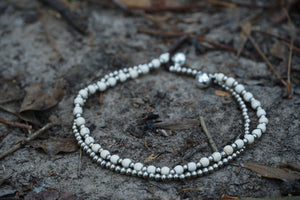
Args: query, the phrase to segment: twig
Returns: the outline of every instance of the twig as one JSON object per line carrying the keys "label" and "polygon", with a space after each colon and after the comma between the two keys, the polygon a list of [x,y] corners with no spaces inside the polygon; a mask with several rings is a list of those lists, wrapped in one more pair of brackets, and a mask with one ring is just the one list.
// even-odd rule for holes
{"label": "twig", "polygon": [[[237,53],[238,51],[238,50],[234,48],[227,45],[218,43],[204,38],[205,37],[192,35],[187,35],[186,33],[174,32],[164,32],[156,30],[146,29],[141,29],[140,28],[139,33],[143,33],[153,35],[158,35],[166,37],[180,37],[184,36],[190,38],[191,38],[204,42],[213,46],[216,47],[229,51]],[[249,57],[253,59],[255,56],[251,54],[244,52],[242,52],[243,55],[247,57]]]}
{"label": "twig", "polygon": [[46,38],[49,44],[56,53],[62,58],[63,58],[63,55],[62,54],[58,49],[54,43],[49,35],[49,33],[46,25],[43,19],[42,13],[39,7],[37,7],[37,12],[39,13],[39,17],[42,27],[43,27]]}
{"label": "twig", "polygon": [[247,29],[246,31],[243,26],[241,26],[242,30],[248,38],[255,48],[260,55],[267,64],[268,65],[270,69],[281,82],[284,86],[288,85],[286,83],[281,77],[278,73],[278,72],[275,71],[275,69],[268,59],[262,51],[259,46],[255,41],[252,36],[247,33]]}
{"label": "twig", "polygon": [[177,192],[178,194],[185,191],[195,191],[202,192],[202,190],[195,188],[184,188],[186,189],[182,189]]}
{"label": "twig", "polygon": [[148,151],[152,151],[151,150],[148,145],[147,143],[147,139],[146,141],[145,139],[144,144]]}
{"label": "twig", "polygon": [[201,115],[200,118],[200,123],[202,128],[208,139],[209,144],[210,144],[212,149],[214,152],[218,152],[217,146],[216,145],[210,133],[207,128],[203,117]]}
{"label": "twig", "polygon": [[45,4],[46,4],[53,9],[59,12],[66,20],[66,21],[82,34],[87,34],[88,32],[87,28],[87,24],[77,15],[72,12],[65,4],[58,0],[38,0],[40,1]]}
{"label": "twig", "polygon": [[[287,76],[287,86],[286,84],[288,94],[288,98],[292,99],[291,83],[290,79],[291,69],[292,56],[293,50],[294,39],[295,35],[294,36],[293,30],[290,31],[291,36],[289,37],[291,37],[289,49],[290,50],[289,53],[288,65]],[[289,24],[291,28],[292,29],[294,28],[294,26],[289,15],[287,10],[284,7],[284,11],[287,17]]]}
{"label": "twig", "polygon": [[51,128],[51,127],[55,124],[51,122],[47,124],[43,127],[31,135],[23,140],[19,143],[14,146],[10,149],[1,155],[0,156],[0,160],[19,149],[27,143],[33,140],[39,136],[39,135],[43,133],[47,130]]}
{"label": "twig", "polygon": [[18,127],[30,130],[32,129],[32,126],[30,125],[28,125],[21,123],[9,121],[3,118],[0,118],[0,122],[6,124],[10,126]]}

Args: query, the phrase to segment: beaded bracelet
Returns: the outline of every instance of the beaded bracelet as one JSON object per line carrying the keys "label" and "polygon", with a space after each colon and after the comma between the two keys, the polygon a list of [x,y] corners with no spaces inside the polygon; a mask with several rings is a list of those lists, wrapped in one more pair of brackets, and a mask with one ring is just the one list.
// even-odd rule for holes
{"label": "beaded bracelet", "polygon": [[[208,87],[211,82],[219,85],[227,91],[231,93],[238,103],[241,110],[244,121],[244,134],[230,145],[226,145],[221,152],[215,152],[207,157],[203,157],[197,162],[191,162],[173,167],[163,166],[165,167],[157,167],[153,165],[146,165],[140,162],[135,162],[129,158],[122,158],[117,155],[113,155],[107,150],[102,148],[100,144],[96,143],[94,139],[90,134],[89,128],[85,126],[85,120],[83,117],[83,107],[88,97],[98,91],[103,92],[109,88],[113,87],[118,83],[122,83],[130,79],[135,79],[140,75],[149,73],[151,70],[159,68],[162,65],[169,63],[170,57],[170,53],[164,53],[158,58],[153,60],[149,63],[127,68],[110,73],[96,83],[88,85],[87,87],[79,91],[74,101],[75,106],[73,111],[74,119],[72,128],[79,145],[90,157],[94,161],[102,167],[123,174],[130,175],[157,180],[181,180],[193,177],[198,177],[214,171],[227,164],[242,153],[245,149],[246,145],[252,144],[256,139],[260,138],[265,131],[268,121],[265,110],[261,107],[261,103],[253,97],[252,93],[246,91],[244,86],[240,84],[232,77],[228,77],[221,73],[212,74],[208,74],[198,70],[182,67],[185,62],[185,55],[182,53],[175,54],[172,58],[173,65],[169,66],[169,71],[179,73],[196,77],[197,85],[202,88]],[[249,131],[250,120],[246,103],[255,111],[258,119],[258,124],[255,130]]]}

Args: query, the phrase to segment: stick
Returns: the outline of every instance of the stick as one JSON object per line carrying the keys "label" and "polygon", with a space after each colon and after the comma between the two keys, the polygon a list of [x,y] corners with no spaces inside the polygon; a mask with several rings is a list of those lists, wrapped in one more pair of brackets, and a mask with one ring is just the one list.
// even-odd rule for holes
{"label": "stick", "polygon": [[47,124],[43,127],[31,135],[23,140],[19,143],[14,146],[10,149],[1,155],[0,156],[0,160],[4,158],[8,155],[14,152],[19,149],[27,143],[33,140],[39,136],[39,135],[43,133],[47,130],[51,128],[51,127],[55,124],[51,122]]}
{"label": "stick", "polygon": [[266,62],[270,69],[281,82],[285,87],[287,84],[275,70],[275,69],[268,59],[262,51],[251,35],[248,34],[246,30],[245,30],[243,26],[241,26],[242,29],[245,34],[251,42],[257,51],[263,59]]}
{"label": "stick", "polygon": [[0,122],[8,125],[11,126],[22,128],[30,130],[32,129],[32,126],[30,125],[28,125],[21,123],[9,121],[3,118],[0,118]]}
{"label": "stick", "polygon": [[210,144],[212,149],[214,152],[218,152],[217,146],[216,145],[210,133],[207,128],[203,117],[201,115],[200,118],[200,123],[202,128],[208,139],[209,143]]}

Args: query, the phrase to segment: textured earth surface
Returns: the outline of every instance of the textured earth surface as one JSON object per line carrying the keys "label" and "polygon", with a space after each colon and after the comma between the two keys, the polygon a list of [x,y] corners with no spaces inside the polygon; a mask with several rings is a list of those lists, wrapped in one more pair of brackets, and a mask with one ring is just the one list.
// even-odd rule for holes
{"label": "textured earth surface", "polygon": [[[101,168],[91,161],[85,153],[81,155],[79,149],[70,153],[47,154],[42,150],[35,147],[52,139],[73,138],[71,129],[73,100],[77,91],[81,88],[100,79],[108,72],[146,62],[167,51],[179,38],[160,37],[139,33],[138,29],[149,29],[172,30],[194,34],[202,34],[207,39],[238,48],[241,42],[239,23],[253,15],[263,15],[253,26],[261,30],[269,30],[289,38],[289,27],[287,21],[274,23],[262,9],[253,9],[240,7],[235,9],[226,7],[214,10],[179,13],[169,13],[170,17],[157,28],[157,24],[141,15],[125,14],[122,10],[110,3],[105,4],[91,1],[76,11],[85,16],[91,35],[81,35],[63,20],[60,15],[38,2],[26,0],[27,1],[0,1],[0,57],[1,107],[5,106],[10,97],[5,96],[12,86],[18,92],[12,95],[21,103],[26,93],[25,88],[34,83],[38,83],[47,91],[52,91],[57,82],[63,89],[63,96],[57,105],[38,114],[39,125],[34,126],[34,130],[46,124],[50,115],[55,115],[61,120],[61,124],[52,128],[19,150],[0,161],[0,176],[7,177],[0,187],[1,199],[19,197],[29,199],[32,193],[51,189],[70,193],[84,199],[213,199],[220,198],[222,194],[240,197],[276,197],[281,196],[282,181],[264,178],[242,167],[243,163],[255,161],[268,166],[278,167],[279,162],[299,162],[300,154],[300,112],[299,53],[293,55],[291,76],[293,99],[285,98],[286,89],[277,79],[257,53],[249,41],[244,48],[255,54],[256,58],[237,57],[235,53],[215,48],[205,48],[195,41],[184,46],[181,50],[187,54],[187,66],[212,73],[219,72],[234,77],[240,82],[260,100],[267,113],[270,122],[266,134],[256,143],[248,148],[244,154],[232,163],[209,175],[191,180],[161,183],[117,174]],[[229,97],[222,97],[215,94],[220,88],[214,86],[204,90],[196,87],[195,80],[190,77],[180,76],[160,69],[143,77],[120,84],[104,93],[102,98],[97,94],[89,99],[85,111],[87,123],[97,141],[114,153],[145,162],[150,155],[160,155],[147,163],[160,166],[167,165],[172,166],[192,160],[196,161],[202,156],[213,153],[201,127],[194,127],[184,130],[167,131],[167,136],[148,127],[136,131],[139,121],[151,111],[161,121],[182,118],[198,119],[202,115],[219,149],[235,139],[243,132],[241,113],[235,101]],[[278,41],[267,36],[257,35],[255,38],[278,72],[286,79],[288,53],[281,59],[270,55],[270,50],[274,44],[282,45]],[[0,142],[1,152],[6,151],[23,137],[28,137],[31,133],[25,129],[0,124]],[[62,60],[48,43],[41,20],[38,16],[37,7],[41,9],[44,23],[52,40],[63,56]],[[16,115],[1,109],[0,117],[12,121],[24,122]],[[186,188],[195,188],[199,190],[181,191]],[[289,52],[287,46],[281,46],[284,51]],[[299,16],[291,16],[295,23]],[[153,15],[163,17],[164,13]],[[255,122],[254,113],[250,115]]]}

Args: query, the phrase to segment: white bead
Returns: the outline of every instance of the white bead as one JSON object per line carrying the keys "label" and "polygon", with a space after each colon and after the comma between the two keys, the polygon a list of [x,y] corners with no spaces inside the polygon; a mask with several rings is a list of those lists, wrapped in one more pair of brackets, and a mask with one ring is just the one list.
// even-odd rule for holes
{"label": "white bead", "polygon": [[257,128],[261,129],[261,130],[264,134],[266,130],[266,125],[263,123],[259,124],[258,124]]}
{"label": "white bead", "polygon": [[92,147],[92,151],[96,153],[98,153],[99,149],[101,148],[100,144],[93,144]]}
{"label": "white bead", "polygon": [[258,109],[256,113],[257,117],[259,117],[259,119],[262,115],[266,115],[266,113],[264,109],[260,108],[261,109]]}
{"label": "white bead", "polygon": [[261,106],[261,104],[258,100],[254,99],[253,98],[251,102],[251,106],[254,110],[255,109],[260,106]]}
{"label": "white bead", "polygon": [[126,168],[128,168],[130,166],[131,162],[131,160],[127,158],[126,158],[122,160],[122,166]]}
{"label": "white bead", "polygon": [[133,78],[134,79],[138,77],[138,72],[134,69],[133,69],[129,71],[129,73],[132,79]]}
{"label": "white bead", "polygon": [[151,62],[154,68],[156,68],[160,67],[161,63],[160,63],[159,59],[153,59]]}
{"label": "white bead", "polygon": [[122,73],[121,73],[117,76],[119,76],[119,80],[122,82],[124,82],[128,79],[127,78],[126,74]]}
{"label": "white bead", "polygon": [[94,94],[96,92],[97,88],[93,85],[89,85],[88,88],[90,94]]}
{"label": "white bead", "polygon": [[182,174],[184,170],[182,166],[181,165],[177,165],[174,169],[177,175],[178,174]]}
{"label": "white bead", "polygon": [[107,87],[106,83],[102,81],[98,81],[100,82],[97,82],[98,87],[101,92],[105,91]]}
{"label": "white bead", "polygon": [[217,162],[221,160],[221,153],[217,152],[214,152],[212,155],[213,158],[215,162]]}
{"label": "white bead", "polygon": [[134,166],[134,170],[139,171],[141,171],[144,165],[141,163],[135,163]]}
{"label": "white bead", "polygon": [[236,144],[238,149],[241,149],[244,145],[244,143],[242,139],[238,139],[235,141],[235,145]]}
{"label": "white bead", "polygon": [[85,140],[85,143],[88,145],[92,143],[94,143],[94,138],[93,138],[89,136],[89,138],[88,136]]}
{"label": "white bead", "polygon": [[195,171],[197,167],[195,162],[190,162],[186,165],[188,166],[188,170],[192,172],[193,171]]}
{"label": "white bead", "polygon": [[74,104],[78,104],[82,106],[84,104],[84,100],[80,97],[78,97],[74,99]]}
{"label": "white bead", "polygon": [[225,81],[227,82],[225,82],[228,87],[232,87],[232,86],[235,81],[235,79],[231,77],[230,77]]}
{"label": "white bead", "polygon": [[165,166],[161,168],[161,174],[164,175],[168,175],[170,171],[169,167],[168,167]]}
{"label": "white bead", "polygon": [[246,92],[243,97],[245,101],[249,102],[252,97],[253,97],[252,93],[248,92]]}
{"label": "white bead", "polygon": [[118,161],[120,157],[117,155],[113,155],[110,157],[110,161],[114,164],[118,164]]}
{"label": "white bead", "polygon": [[240,93],[245,89],[243,85],[242,84],[238,84],[235,88],[235,91],[238,93]]}
{"label": "white bead", "polygon": [[143,74],[147,74],[149,72],[149,68],[148,65],[144,64],[142,65],[139,66],[139,67],[141,70]]}
{"label": "white bead", "polygon": [[252,144],[254,141],[254,136],[250,134],[247,134],[243,137],[246,138],[248,140],[248,144]]}
{"label": "white bead", "polygon": [[76,120],[76,125],[79,126],[86,124],[85,123],[85,119],[82,117],[78,117]]}
{"label": "white bead", "polygon": [[203,167],[207,167],[209,164],[209,159],[206,157],[204,157],[200,159],[200,162]]}
{"label": "white bead", "polygon": [[106,157],[111,153],[107,150],[103,150],[102,152],[101,150],[100,156],[104,159],[108,158]]}
{"label": "white bead", "polygon": [[78,114],[82,114],[83,111],[82,108],[77,106],[77,107],[74,108],[73,113],[74,115]]}
{"label": "white bead", "polygon": [[81,135],[84,136],[90,133],[90,130],[86,127],[85,127],[81,129],[80,132]]}
{"label": "white bead", "polygon": [[252,132],[253,135],[257,135],[258,138],[260,138],[262,134],[262,131],[259,129],[254,129]]}
{"label": "white bead", "polygon": [[82,89],[79,91],[79,95],[83,96],[81,97],[85,99],[88,97],[88,92],[86,90]]}
{"label": "white bead", "polygon": [[226,145],[223,150],[224,150],[224,151],[227,155],[231,155],[233,153],[233,149],[231,145]]}
{"label": "white bead", "polygon": [[181,52],[177,53],[172,57],[172,61],[177,64],[179,65],[183,65],[185,63],[186,59],[186,57],[184,53],[179,53]]}
{"label": "white bead", "polygon": [[216,76],[216,80],[219,82],[222,82],[224,77],[224,74],[220,73],[219,72]]}
{"label": "white bead", "polygon": [[260,117],[259,122],[259,123],[263,123],[268,124],[268,120],[264,115]]}
{"label": "white bead", "polygon": [[169,53],[165,53],[161,55],[160,58],[160,62],[165,63],[167,63],[168,62],[170,58],[170,54]]}
{"label": "white bead", "polygon": [[114,77],[110,77],[108,80],[109,85],[112,87],[116,85],[117,81]]}
{"label": "white bead", "polygon": [[151,165],[147,167],[147,171],[149,174],[152,173],[154,174],[156,169],[156,167],[152,165]]}

